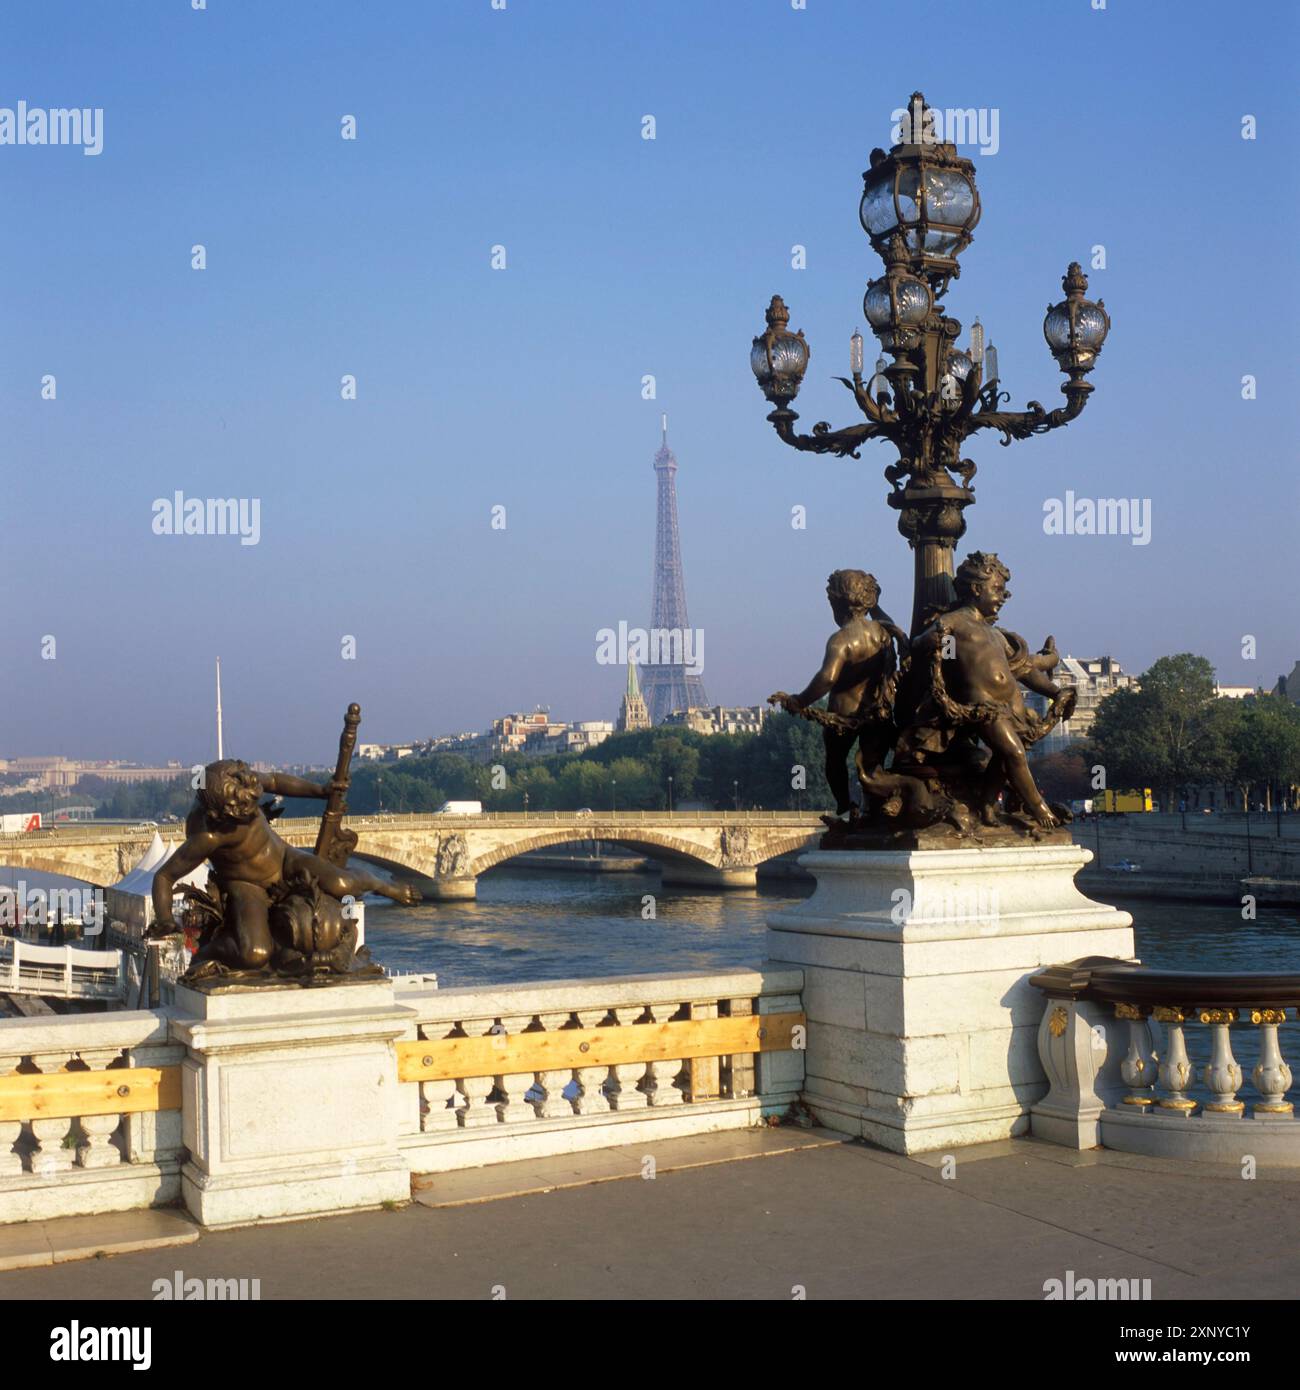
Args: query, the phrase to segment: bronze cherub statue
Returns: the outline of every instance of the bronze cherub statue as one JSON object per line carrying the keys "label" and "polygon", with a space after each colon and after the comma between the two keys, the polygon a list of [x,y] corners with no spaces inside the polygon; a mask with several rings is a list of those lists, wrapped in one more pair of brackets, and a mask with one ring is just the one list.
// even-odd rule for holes
{"label": "bronze cherub statue", "polygon": [[[177,881],[207,861],[213,867],[208,893],[195,896],[207,921],[193,964],[181,982],[331,975],[378,971],[356,947],[357,926],[345,911],[345,902],[373,892],[405,905],[418,901],[418,894],[408,886],[384,882],[365,872],[347,868],[347,855],[356,837],[341,828],[350,759],[360,715],[358,705],[348,708],[336,776],[323,786],[285,773],[259,773],[240,760],[224,759],[208,765],[185,825],[186,838],[156,874],[151,887],[155,920],[147,935],[154,938],[174,935],[173,894]],[[326,799],[327,807],[314,853],[288,845],[274,830],[258,797],[262,794]]]}
{"label": "bronze cherub statue", "polygon": [[[881,766],[897,734],[892,719],[898,668],[895,643],[906,653],[907,636],[879,606],[880,587],[874,576],[857,569],[842,569],[830,574],[826,591],[838,629],[827,640],[823,663],[806,688],[796,696],[780,691],[768,697],[768,702],[821,724],[826,755],[825,774],[836,803],[834,820],[853,821],[859,814],[851,798],[847,760],[856,743],[855,764],[860,782]],[[829,697],[824,711],[814,706],[824,695]]]}
{"label": "bronze cherub statue", "polygon": [[[1074,710],[1076,692],[1059,688],[1049,677],[1060,659],[1051,638],[1034,654],[1023,638],[994,624],[1009,596],[1009,572],[996,555],[973,552],[956,571],[954,601],[931,615],[912,641],[878,608],[880,589],[873,577],[856,570],[836,571],[827,587],[839,629],[829,640],[822,668],[798,697],[778,692],[769,701],[822,725],[827,754],[826,776],[837,805],[823,847],[865,848],[898,844],[905,838],[921,846],[1046,836],[1071,818],[1064,806],[1048,806],[1033,780],[1025,751]],[[855,764],[863,798],[861,810],[851,804],[846,762],[856,740]],[[1050,701],[1046,716],[1028,709],[1020,690],[1022,685]],[[812,706],[823,695],[829,696],[826,711]]]}

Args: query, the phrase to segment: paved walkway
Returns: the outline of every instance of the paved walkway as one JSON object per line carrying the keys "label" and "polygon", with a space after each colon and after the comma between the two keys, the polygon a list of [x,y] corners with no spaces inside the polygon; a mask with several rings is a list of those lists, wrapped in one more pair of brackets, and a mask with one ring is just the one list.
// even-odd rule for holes
{"label": "paved walkway", "polygon": [[[1300,1252],[1287,1237],[1300,1219],[1300,1172],[1243,1178],[1238,1171],[1097,1152],[1081,1155],[1024,1139],[961,1151],[948,1178],[940,1154],[909,1160],[853,1143],[823,1143],[829,1136],[816,1130],[795,1150],[768,1153],[773,1137],[754,1135],[753,1162],[736,1162],[738,1135],[679,1141],[679,1159],[659,1155],[654,1179],[611,1170],[609,1154],[567,1160],[574,1185],[543,1191],[564,1174],[521,1162],[425,1188],[409,1208],[204,1234],[195,1243],[0,1274],[0,1299],[153,1298],[154,1279],[259,1279],[261,1298],[446,1298],[791,1298],[799,1286],[811,1298],[1043,1298],[1043,1280],[1066,1278],[1150,1279],[1153,1298],[1293,1298],[1300,1294]],[[79,1251],[95,1246],[93,1233],[81,1232]]]}
{"label": "paved walkway", "polygon": [[[909,1160],[813,1131],[799,1148],[771,1154],[767,1136],[756,1135],[751,1162],[709,1146],[738,1143],[735,1134],[675,1142],[697,1147],[690,1167],[657,1158],[654,1180],[610,1171],[581,1178],[581,1157],[567,1160],[578,1184],[541,1192],[557,1175],[539,1177],[531,1164],[510,1165],[518,1181],[502,1183],[503,1168],[480,1170],[478,1196],[462,1174],[438,1196],[435,1182],[409,1208],[202,1235],[196,1243],[0,1274],[0,1299],[152,1298],[155,1279],[259,1279],[261,1298],[558,1299],[790,1299],[801,1286],[809,1299],[1043,1299],[1046,1279],[1067,1277],[1150,1279],[1153,1299],[1300,1297],[1300,1250],[1290,1236],[1300,1225],[1300,1172],[1280,1172],[1245,1181],[1238,1171],[1103,1153],[1077,1154],[1027,1140],[961,1150],[948,1177],[940,1154]],[[503,1197],[502,1189],[534,1192]]]}

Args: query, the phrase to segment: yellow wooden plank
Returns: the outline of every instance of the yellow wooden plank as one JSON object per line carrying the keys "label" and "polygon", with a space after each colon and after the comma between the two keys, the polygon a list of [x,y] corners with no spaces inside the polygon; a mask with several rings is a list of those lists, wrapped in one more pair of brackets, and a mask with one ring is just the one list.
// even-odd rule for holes
{"label": "yellow wooden plank", "polygon": [[[721,1094],[721,1081],[719,1057],[715,1055],[707,1057],[694,1057],[689,1060],[689,1096],[695,1101],[718,1098]],[[692,1020],[709,1020],[718,1018],[717,1003],[710,1002],[691,1005],[690,1013]]]}
{"label": "yellow wooden plank", "polygon": [[35,1074],[12,1074],[0,1078],[0,1119],[5,1121],[148,1112],[181,1108],[180,1066],[160,1068],[119,1068],[97,1071],[65,1071]]}
{"label": "yellow wooden plank", "polygon": [[671,1059],[687,1059],[790,1049],[793,1029],[807,1021],[802,1012],[639,1024],[627,1026],[494,1035],[397,1043],[399,1079],[403,1081],[424,1081],[500,1075]]}

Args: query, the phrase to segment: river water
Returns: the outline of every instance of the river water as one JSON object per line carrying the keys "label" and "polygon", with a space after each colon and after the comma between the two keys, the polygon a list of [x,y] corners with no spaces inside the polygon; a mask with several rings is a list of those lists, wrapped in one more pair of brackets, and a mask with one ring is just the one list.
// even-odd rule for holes
{"label": "river water", "polygon": [[[765,916],[810,894],[811,885],[781,881],[749,891],[710,892],[662,885],[657,873],[575,874],[520,870],[505,866],[479,878],[477,901],[450,901],[400,909],[381,901],[367,904],[367,938],[375,957],[393,972],[436,971],[443,987],[666,971],[685,972],[759,963],[765,955]],[[1300,908],[1260,908],[1257,921],[1244,921],[1235,905],[1115,899],[1134,916],[1137,955],[1150,966],[1212,971],[1281,970],[1300,972]]]}

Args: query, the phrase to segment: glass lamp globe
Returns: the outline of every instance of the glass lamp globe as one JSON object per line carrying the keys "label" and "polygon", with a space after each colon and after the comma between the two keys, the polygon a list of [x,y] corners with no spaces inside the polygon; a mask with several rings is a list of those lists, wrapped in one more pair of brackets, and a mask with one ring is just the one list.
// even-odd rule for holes
{"label": "glass lamp globe", "polygon": [[1048,309],[1044,322],[1045,340],[1063,371],[1085,373],[1091,370],[1109,331],[1110,319],[1104,308],[1104,301],[1092,302],[1085,297],[1088,284],[1087,278],[1078,263],[1072,263],[1061,281],[1067,298]]}
{"label": "glass lamp globe", "polygon": [[754,338],[751,351],[751,368],[764,395],[775,405],[784,406],[796,397],[807,368],[810,353],[802,332],[792,333],[788,331],[789,313],[780,296],[774,296],[766,312],[767,332]]}
{"label": "glass lamp globe", "polygon": [[972,358],[968,353],[961,351],[951,351],[948,356],[947,362],[948,370],[959,382],[965,382],[973,369],[974,363]]}
{"label": "glass lamp globe", "polygon": [[906,248],[900,235],[891,238],[885,255],[887,274],[869,284],[863,300],[864,313],[876,334],[887,348],[899,347],[925,321],[933,306],[934,296],[929,286],[906,268],[908,259]]}
{"label": "glass lamp globe", "polygon": [[928,133],[924,97],[915,92],[911,100],[912,119],[906,124],[902,141],[887,154],[880,150],[872,151],[871,166],[863,175],[864,184],[859,209],[860,222],[878,252],[897,233],[907,250],[911,269],[943,283],[957,272],[957,258],[968,244],[981,211],[972,162],[959,156],[953,143],[935,141]]}

